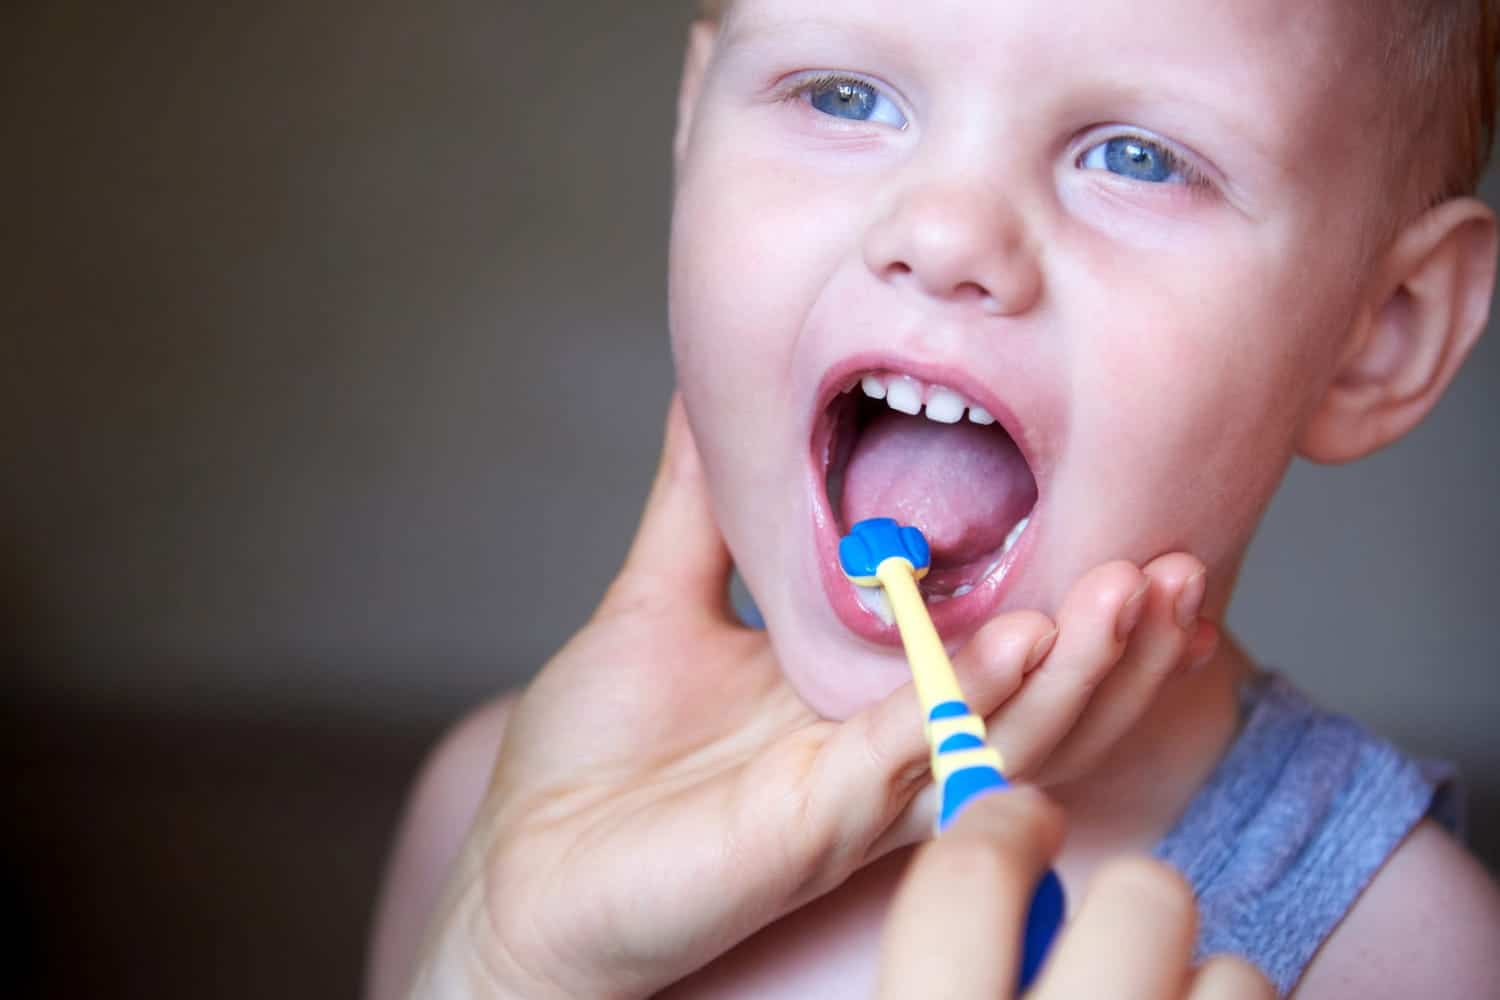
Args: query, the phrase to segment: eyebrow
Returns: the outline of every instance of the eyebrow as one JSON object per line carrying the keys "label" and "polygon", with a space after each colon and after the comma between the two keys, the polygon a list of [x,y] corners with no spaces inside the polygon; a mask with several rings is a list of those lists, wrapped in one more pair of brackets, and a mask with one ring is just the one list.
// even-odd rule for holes
{"label": "eyebrow", "polygon": [[[807,54],[814,49],[846,50],[844,56],[909,61],[911,57],[909,39],[892,38],[889,34],[846,22],[809,15],[787,13],[733,17],[721,30],[718,47],[720,52],[759,54],[790,39],[796,43],[791,50]],[[846,61],[835,54],[835,62]]]}
{"label": "eyebrow", "polygon": [[752,19],[747,27],[744,18],[731,14],[720,35],[720,44],[736,44],[758,41],[761,36],[791,32],[798,33],[815,32],[827,35],[834,34],[845,37],[851,35],[850,26],[812,15],[788,16],[773,16],[756,20]]}

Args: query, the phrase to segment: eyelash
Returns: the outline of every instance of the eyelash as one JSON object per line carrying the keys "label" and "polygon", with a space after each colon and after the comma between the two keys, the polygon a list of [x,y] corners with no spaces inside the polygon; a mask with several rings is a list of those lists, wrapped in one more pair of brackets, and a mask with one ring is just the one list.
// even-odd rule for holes
{"label": "eyelash", "polygon": [[779,96],[780,102],[786,104],[798,103],[807,100],[811,94],[820,89],[845,85],[869,88],[883,95],[890,101],[890,96],[882,86],[862,77],[840,72],[822,72],[810,77],[801,77],[791,82]]}
{"label": "eyelash", "polygon": [[788,85],[781,96],[781,100],[788,103],[800,100],[819,88],[834,86],[843,84],[872,87],[869,82],[847,74],[834,72],[826,72],[810,77],[798,78]]}
{"label": "eyelash", "polygon": [[1182,175],[1181,186],[1189,189],[1196,193],[1214,189],[1215,185],[1208,175],[1167,141],[1136,131],[1125,131],[1103,134],[1092,140],[1075,158],[1074,165],[1080,169],[1086,156],[1099,147],[1118,140],[1134,140],[1159,150],[1166,155],[1173,172]]}

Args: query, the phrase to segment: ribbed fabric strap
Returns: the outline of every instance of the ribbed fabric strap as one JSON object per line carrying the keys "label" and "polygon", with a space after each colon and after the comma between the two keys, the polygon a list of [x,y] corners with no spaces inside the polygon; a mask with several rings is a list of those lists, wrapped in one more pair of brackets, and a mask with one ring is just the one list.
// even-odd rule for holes
{"label": "ribbed fabric strap", "polygon": [[1235,744],[1155,852],[1183,873],[1196,890],[1202,919],[1198,945],[1199,957],[1226,952],[1243,956],[1264,970],[1283,997],[1290,992],[1317,951],[1385,861],[1416,824],[1429,814],[1456,833],[1459,823],[1451,767],[1417,763],[1348,718],[1324,712],[1277,675],[1263,673],[1244,690],[1244,724]]}

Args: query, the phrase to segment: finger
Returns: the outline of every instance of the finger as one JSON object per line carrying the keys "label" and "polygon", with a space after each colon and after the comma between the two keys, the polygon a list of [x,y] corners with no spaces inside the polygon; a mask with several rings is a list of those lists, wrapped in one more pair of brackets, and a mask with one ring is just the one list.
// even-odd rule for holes
{"label": "finger", "polygon": [[1063,781],[1088,769],[1109,751],[1147,713],[1165,683],[1186,665],[1205,591],[1206,569],[1201,561],[1185,553],[1172,553],[1152,561],[1143,571],[1151,583],[1141,620],[1131,634],[1125,653],[1093,692],[1077,720],[1046,762],[1043,773],[1048,781]]}
{"label": "finger", "polygon": [[941,838],[923,847],[907,872],[887,918],[883,939],[879,997],[904,998],[940,995],[955,1000],[991,1000],[1013,993],[1019,969],[1019,951],[1029,902],[1042,873],[1062,841],[1062,813],[1034,789],[1016,788],[974,801]]}
{"label": "finger", "polygon": [[953,658],[955,673],[971,709],[983,716],[991,713],[1020,688],[1025,678],[1050,652],[1059,634],[1057,626],[1039,611],[1022,610],[996,616],[979,629]]}
{"label": "finger", "polygon": [[1183,995],[1196,934],[1197,918],[1191,891],[1180,875],[1164,864],[1144,857],[1115,861],[1099,871],[1077,911],[1048,958],[1035,989],[1034,1000],[1061,1000],[1078,997],[1108,996],[1117,1000],[1156,1000]]}
{"label": "finger", "polygon": [[[881,834],[867,857],[877,857],[890,850],[915,843],[930,835],[935,815],[935,798],[915,794],[931,782],[923,716],[912,685],[907,684],[870,709],[844,722],[829,748],[844,764],[837,812],[848,818],[860,817],[868,828],[860,832],[844,827],[841,836]],[[1046,653],[1058,631],[1050,620],[1039,612],[1026,610],[1001,614],[982,627],[954,663],[957,678],[971,708],[982,717],[1020,688],[1027,671]]]}
{"label": "finger", "polygon": [[703,609],[731,621],[727,584],[733,563],[712,512],[701,459],[679,394],[674,394],[667,416],[662,455],[637,533],[621,570],[600,607],[603,613],[642,607]]}
{"label": "finger", "polygon": [[1225,954],[1213,957],[1199,967],[1193,977],[1190,989],[1184,1000],[1273,1000],[1277,995],[1275,988],[1258,968],[1239,956]]}
{"label": "finger", "polygon": [[1129,634],[1145,606],[1150,580],[1135,565],[1118,560],[1088,571],[1067,595],[1057,617],[1058,638],[1042,664],[1027,677],[1020,691],[989,718],[990,737],[1005,760],[1007,776],[1032,776],[1075,723],[1096,688],[1122,656]]}
{"label": "finger", "polygon": [[1187,1000],[1274,1000],[1276,992],[1268,980],[1257,968],[1238,956],[1220,955],[1211,959],[1199,968],[1194,977]]}

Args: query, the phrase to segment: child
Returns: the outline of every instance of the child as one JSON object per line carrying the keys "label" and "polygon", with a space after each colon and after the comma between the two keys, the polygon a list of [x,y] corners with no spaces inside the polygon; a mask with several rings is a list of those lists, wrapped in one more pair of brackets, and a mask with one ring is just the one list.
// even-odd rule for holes
{"label": "child", "polygon": [[[375,991],[401,989],[436,885],[457,854],[420,980],[435,993],[448,976],[480,974],[500,993],[637,996],[675,986],[676,995],[867,996],[879,918],[905,856],[931,820],[920,735],[893,629],[840,576],[832,547],[847,524],[878,513],[918,524],[934,543],[933,612],[1012,772],[1045,786],[1070,817],[1059,869],[1075,899],[1101,857],[1152,849],[1192,881],[1202,913],[1200,951],[1237,951],[1298,997],[1500,996],[1500,893],[1441,827],[1440,781],[1357,727],[1317,711],[1218,632],[1246,546],[1292,455],[1348,462],[1400,438],[1431,410],[1486,323],[1495,270],[1496,219],[1471,193],[1489,147],[1497,16],[1492,0],[1169,0],[1146,7],[1111,0],[739,1],[693,27],[681,90],[671,262],[671,326],[679,389],[661,473],[631,557],[594,620],[546,667],[516,706],[494,705],[458,729],[422,778],[397,857],[376,942]],[[732,625],[722,596],[731,554],[765,618],[765,635]],[[481,784],[511,712],[489,791]]]}

